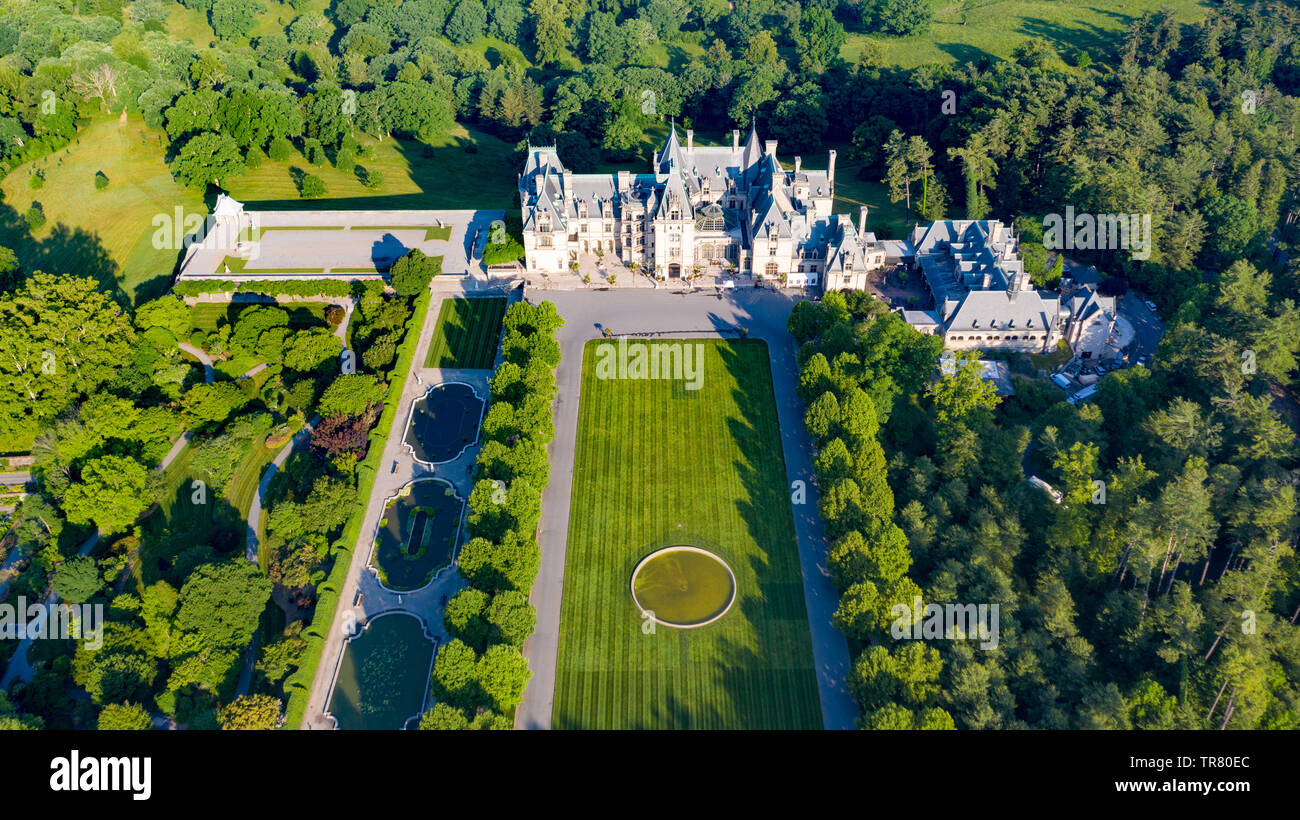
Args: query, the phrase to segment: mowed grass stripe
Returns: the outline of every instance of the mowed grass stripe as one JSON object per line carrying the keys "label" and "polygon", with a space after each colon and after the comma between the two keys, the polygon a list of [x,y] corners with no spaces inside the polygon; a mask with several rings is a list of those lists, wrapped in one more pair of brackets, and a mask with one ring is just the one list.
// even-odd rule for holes
{"label": "mowed grass stripe", "polygon": [[463,299],[447,299],[442,304],[425,367],[468,369],[490,369],[494,361],[506,304],[505,298],[483,298]]}
{"label": "mowed grass stripe", "polygon": [[[704,345],[705,382],[698,393],[670,381],[599,380],[595,376],[595,345],[588,344],[584,364],[553,720],[556,728],[819,728],[821,719],[766,347],[761,341],[689,340]],[[713,550],[729,563],[737,578],[738,596],[730,612],[718,622],[690,631],[661,626],[647,636],[628,587],[633,567],[650,551],[682,542]]]}

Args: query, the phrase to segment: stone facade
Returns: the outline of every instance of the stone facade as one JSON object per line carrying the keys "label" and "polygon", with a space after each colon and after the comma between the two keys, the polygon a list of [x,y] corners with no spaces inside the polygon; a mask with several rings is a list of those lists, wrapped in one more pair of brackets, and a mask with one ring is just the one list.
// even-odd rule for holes
{"label": "stone facade", "polygon": [[847,215],[832,215],[836,151],[831,150],[826,171],[805,170],[799,156],[788,170],[776,159],[777,141],[761,143],[755,128],[742,146],[737,132],[732,132],[732,146],[696,146],[690,130],[683,146],[674,126],[648,173],[578,174],[565,169],[554,147],[531,145],[519,185],[527,271],[554,274],[570,269],[585,255],[608,256],[664,279],[707,273],[732,272],[782,282],[789,287],[863,288],[868,273],[884,264],[885,247],[865,230],[866,209],[862,208],[856,226]]}

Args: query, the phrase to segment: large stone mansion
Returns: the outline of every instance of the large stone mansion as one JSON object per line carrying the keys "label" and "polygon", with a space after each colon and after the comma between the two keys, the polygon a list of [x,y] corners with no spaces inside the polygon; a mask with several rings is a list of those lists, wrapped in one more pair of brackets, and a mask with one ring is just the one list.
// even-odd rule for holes
{"label": "large stone mansion", "polygon": [[1009,226],[997,220],[941,220],[914,229],[907,243],[934,307],[929,310],[903,310],[904,319],[923,332],[942,335],[949,349],[1010,349],[1028,352],[1048,352],[1064,335],[1071,311],[1063,310],[1058,295],[1038,291],[1033,285],[1019,253],[1019,242]]}
{"label": "large stone mansion", "polygon": [[731,146],[695,146],[693,132],[688,130],[683,146],[674,126],[648,173],[578,174],[565,169],[554,147],[531,145],[519,185],[527,271],[535,273],[560,273],[573,268],[584,255],[610,256],[662,279],[728,271],[784,283],[787,287],[865,288],[867,273],[884,265],[885,247],[865,230],[866,208],[861,209],[857,225],[846,215],[832,215],[836,151],[830,150],[827,171],[805,169],[799,156],[788,170],[776,159],[777,141],[761,143],[755,127],[741,146],[738,131],[733,131]]}

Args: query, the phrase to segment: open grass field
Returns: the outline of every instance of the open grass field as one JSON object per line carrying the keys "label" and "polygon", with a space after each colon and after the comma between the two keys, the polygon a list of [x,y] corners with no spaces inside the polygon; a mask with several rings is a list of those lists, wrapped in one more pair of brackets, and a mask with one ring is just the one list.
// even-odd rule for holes
{"label": "open grass field", "polygon": [[1016,48],[1033,37],[1046,41],[1068,65],[1073,65],[1077,54],[1086,51],[1094,62],[1106,61],[1114,52],[1125,30],[1145,13],[1165,9],[1173,12],[1178,20],[1186,23],[1200,18],[1210,5],[1202,0],[1127,0],[1100,2],[1090,0],[960,0],[931,0],[935,15],[928,33],[901,38],[883,36],[870,38],[862,33],[850,33],[839,54],[850,64],[856,61],[868,39],[873,39],[884,48],[884,65],[907,69],[930,63],[944,64],[974,62],[984,58],[1009,59]]}
{"label": "open grass field", "polygon": [[[177,186],[163,158],[164,146],[159,143],[160,134],[145,127],[137,115],[121,125],[115,117],[96,120],[82,129],[77,140],[65,149],[14,170],[0,184],[4,202],[0,209],[0,243],[15,250],[25,268],[92,276],[109,286],[112,282],[129,296],[147,282],[152,296],[164,291],[178,258],[178,251],[153,247],[154,219],[158,214],[170,217],[178,206],[189,212],[207,213],[200,192]],[[48,220],[33,236],[21,216],[34,201],[40,202]],[[32,190],[27,186],[33,170],[44,171],[44,188]],[[93,184],[96,171],[103,171],[109,180],[109,187],[97,191]]]}
{"label": "open grass field", "polygon": [[[131,114],[123,125],[116,116],[94,120],[68,148],[18,168],[0,181],[0,245],[13,248],[26,268],[91,276],[120,291],[135,305],[162,294],[169,286],[181,251],[155,247],[155,217],[173,218],[178,206],[186,214],[206,214],[212,202],[205,202],[203,192],[177,185],[164,159],[165,143],[162,133],[145,127],[137,115]],[[312,167],[297,153],[283,163],[265,159],[260,167],[222,181],[232,195],[253,208],[281,210],[376,209],[448,209],[507,207],[514,193],[514,174],[503,170],[512,167],[513,145],[488,134],[458,126],[434,147],[392,138],[379,142],[361,134],[359,140],[370,152],[358,164],[381,172],[385,183],[374,190],[364,186],[357,175],[329,167]],[[321,176],[328,190],[325,199],[301,200],[289,172],[293,167]],[[32,235],[21,216],[34,201],[41,203],[47,218],[46,225]],[[474,186],[447,186],[444,181],[451,172],[472,174]],[[28,181],[35,169],[44,172],[45,184],[39,191],[28,188]],[[111,183],[105,190],[94,189],[95,172],[103,171]]]}
{"label": "open grass field", "polygon": [[506,302],[505,298],[475,298],[471,299],[447,299],[442,304],[425,367],[444,368],[491,369],[496,354]]}
{"label": "open grass field", "polygon": [[[597,379],[595,363],[597,340],[588,344],[584,361],[553,717],[554,728],[638,728],[817,729],[822,722],[766,344],[760,341],[690,340],[705,346],[703,389],[687,391],[683,381]],[[726,561],[736,576],[736,601],[719,621],[692,630],[659,626],[648,635],[628,585],[636,565],[650,552],[677,544],[707,549]]]}

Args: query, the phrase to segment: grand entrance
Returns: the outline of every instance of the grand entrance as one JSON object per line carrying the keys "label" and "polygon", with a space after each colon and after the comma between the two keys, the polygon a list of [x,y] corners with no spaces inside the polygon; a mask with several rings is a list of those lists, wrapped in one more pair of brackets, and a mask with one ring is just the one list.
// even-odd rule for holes
{"label": "grand entrance", "polygon": [[672,263],[668,265],[668,278],[680,278],[681,274],[681,266],[677,263]]}

